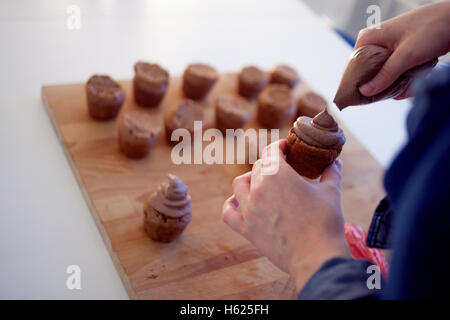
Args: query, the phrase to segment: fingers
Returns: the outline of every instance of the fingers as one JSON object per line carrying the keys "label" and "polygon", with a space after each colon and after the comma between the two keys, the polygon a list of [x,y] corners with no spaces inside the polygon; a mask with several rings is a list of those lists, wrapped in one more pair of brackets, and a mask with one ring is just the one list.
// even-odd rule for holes
{"label": "fingers", "polygon": [[246,203],[249,195],[250,190],[250,186],[251,172],[248,172],[244,174],[239,176],[238,176],[233,180],[232,185],[233,192],[239,204],[245,206]]}
{"label": "fingers", "polygon": [[261,158],[254,163],[253,166],[251,176],[251,188],[254,186],[259,185],[264,176],[272,176],[278,173],[280,166],[285,160],[285,154],[287,146],[287,141],[284,139],[274,142],[263,149]]}
{"label": "fingers", "polygon": [[287,140],[285,139],[281,139],[277,141],[278,143],[278,150],[280,154],[280,155],[283,159],[287,159],[286,158]]}
{"label": "fingers", "polygon": [[222,220],[233,230],[241,234],[245,234],[245,222],[243,217],[241,213],[236,210],[236,199],[234,195],[225,200],[222,210]]}
{"label": "fingers", "polygon": [[262,152],[261,158],[267,158],[275,156],[280,156],[284,158],[285,158],[285,156],[287,145],[287,140],[285,139],[281,139],[279,140],[274,142],[265,147]]}
{"label": "fingers", "polygon": [[381,30],[380,29],[372,28],[365,28],[360,31],[357,37],[357,39],[355,44],[354,49],[355,50],[363,46],[370,45],[380,45],[384,46],[383,43],[385,42],[384,38],[385,32],[381,32]]}
{"label": "fingers", "polygon": [[424,62],[419,60],[418,60],[411,51],[412,49],[402,45],[394,51],[374,78],[368,82],[359,87],[359,90],[362,95],[370,97],[381,92],[393,84],[395,80],[405,72],[414,67]]}
{"label": "fingers", "polygon": [[322,174],[320,181],[322,183],[326,183],[332,185],[336,187],[339,187],[341,183],[341,179],[342,161],[338,158],[334,163],[329,166]]}

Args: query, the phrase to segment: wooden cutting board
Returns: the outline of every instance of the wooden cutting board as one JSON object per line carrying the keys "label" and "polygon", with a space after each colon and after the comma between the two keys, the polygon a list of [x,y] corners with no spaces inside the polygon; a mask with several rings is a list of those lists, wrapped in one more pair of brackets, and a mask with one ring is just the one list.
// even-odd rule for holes
{"label": "wooden cutting board", "polygon": [[[84,83],[42,86],[42,99],[82,192],[130,297],[140,299],[291,299],[297,297],[292,279],[275,267],[248,242],[230,229],[221,220],[221,208],[224,200],[232,194],[231,183],[234,177],[251,169],[250,165],[174,165],[170,159],[171,148],[162,134],[148,157],[140,160],[130,160],[119,152],[117,141],[117,121],[99,122],[93,121],[88,115],[84,87]],[[343,161],[342,205],[346,220],[360,225],[367,230],[375,206],[382,197],[381,178],[384,171],[350,132],[344,128],[347,139],[341,157]],[[175,173],[188,185],[192,200],[192,222],[178,239],[168,245],[154,242],[146,235],[143,225],[143,203],[165,178],[167,173]],[[126,100],[122,110],[141,109],[162,122],[163,110],[182,99],[180,78],[171,78],[167,95],[158,109],[147,109],[136,106],[132,94],[132,80],[119,81],[126,92]],[[207,125],[213,125],[213,99],[222,93],[236,94],[236,74],[224,74],[220,79],[209,96],[204,102],[207,118]],[[308,88],[303,82],[295,89],[295,96]],[[259,127],[253,119],[248,127]],[[283,138],[287,132],[286,128],[279,133]]]}

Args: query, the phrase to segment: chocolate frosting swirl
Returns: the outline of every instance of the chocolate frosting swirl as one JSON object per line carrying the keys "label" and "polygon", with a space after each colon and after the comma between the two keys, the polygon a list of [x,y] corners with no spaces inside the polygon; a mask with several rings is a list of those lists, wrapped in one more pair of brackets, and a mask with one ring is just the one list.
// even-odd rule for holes
{"label": "chocolate frosting swirl", "polygon": [[330,115],[326,109],[313,118],[302,116],[295,121],[293,128],[298,137],[306,143],[316,147],[330,149],[341,149],[346,140],[343,131],[338,126],[338,125],[331,115]]}
{"label": "chocolate frosting swirl", "polygon": [[183,217],[185,215],[191,213],[191,197],[187,192],[188,188],[184,184],[178,177],[172,174],[168,174],[168,181],[159,186],[157,191],[151,195],[150,204],[155,210],[164,215],[174,219]]}

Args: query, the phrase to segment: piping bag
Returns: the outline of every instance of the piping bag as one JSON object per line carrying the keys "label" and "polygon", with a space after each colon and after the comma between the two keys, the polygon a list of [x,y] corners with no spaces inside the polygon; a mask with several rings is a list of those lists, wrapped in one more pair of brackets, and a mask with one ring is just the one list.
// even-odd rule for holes
{"label": "piping bag", "polygon": [[359,48],[352,53],[345,70],[333,102],[337,105],[337,107],[341,110],[349,106],[367,104],[382,100],[396,97],[403,93],[409,86],[418,74],[432,69],[439,60],[435,59],[411,69],[402,74],[392,85],[383,91],[371,97],[367,97],[361,94],[358,88],[365,83],[375,77],[391,54],[389,50],[383,47],[372,45],[368,45]]}

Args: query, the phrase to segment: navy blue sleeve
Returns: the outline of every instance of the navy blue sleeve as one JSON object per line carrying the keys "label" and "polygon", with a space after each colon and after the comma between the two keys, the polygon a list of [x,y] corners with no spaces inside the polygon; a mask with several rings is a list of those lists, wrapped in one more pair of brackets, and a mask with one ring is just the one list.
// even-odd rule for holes
{"label": "navy blue sleeve", "polygon": [[387,171],[384,183],[394,212],[393,229],[393,240],[394,252],[391,264],[389,282],[383,297],[389,299],[423,299],[448,297],[450,285],[449,269],[450,259],[450,70],[444,69],[430,75],[430,77],[418,83],[416,98],[408,118],[407,125],[409,140]]}
{"label": "navy blue sleeve", "polygon": [[[377,289],[369,289],[367,285],[367,280],[372,273],[367,274],[367,268],[372,264],[366,260],[336,257],[326,261],[313,275],[305,285],[298,295],[298,299],[303,300],[349,300],[372,299],[376,299],[379,293]],[[380,286],[383,287],[383,281]]]}
{"label": "navy blue sleeve", "polygon": [[[381,298],[394,299],[442,298],[449,296],[450,280],[447,269],[450,264],[450,79],[450,70],[445,68],[432,74],[427,78],[418,83],[416,89],[417,95],[407,121],[409,139],[388,170],[384,180],[389,206],[389,213],[393,213],[392,230],[388,230],[391,218],[387,215],[380,216],[371,227],[377,234],[390,232],[389,242],[378,243],[378,238],[370,239],[369,244],[383,247],[388,244],[393,246],[394,252],[390,270],[389,280],[386,286],[382,283],[381,290],[369,290],[366,283],[369,275],[366,271],[370,261],[336,258],[326,261],[316,273],[312,276],[298,295],[298,299],[375,299],[381,294]],[[379,211],[386,213],[385,202],[380,204]]]}

